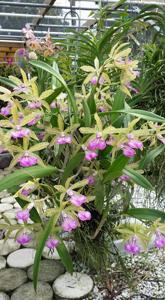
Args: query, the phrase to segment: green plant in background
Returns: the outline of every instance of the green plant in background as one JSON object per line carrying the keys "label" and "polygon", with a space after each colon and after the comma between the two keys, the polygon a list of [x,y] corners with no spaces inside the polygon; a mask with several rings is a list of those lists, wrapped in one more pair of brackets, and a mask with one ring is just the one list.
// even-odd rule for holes
{"label": "green plant in background", "polygon": [[[130,42],[134,55],[139,62],[138,67],[139,76],[131,84],[128,84],[131,98],[126,100],[130,107],[135,109],[140,108],[144,110],[148,110],[164,116],[165,107],[164,104],[164,41],[165,29],[164,8],[157,5],[148,5],[144,6],[136,12],[131,12],[131,6],[128,7],[126,3],[118,2],[120,3],[107,5],[98,12],[92,15],[97,17],[93,29],[87,31],[76,33],[68,39],[68,41],[63,43],[63,52],[75,61],[76,56],[76,63],[72,72],[72,77],[69,82],[70,86],[77,84],[77,86],[81,85],[85,78],[85,73],[81,71],[81,67],[85,64],[92,66],[96,56],[101,65],[106,58],[108,53],[117,42]],[[146,174],[156,187],[157,199],[162,197],[164,192],[164,167],[162,163],[164,160],[164,152],[162,151],[160,156],[155,158],[154,162],[147,166],[147,170]],[[101,93],[101,95],[97,94],[98,101],[101,105],[100,99],[103,99],[100,110],[107,110],[112,105],[106,100],[110,98],[109,88]],[[118,70],[110,70],[111,74],[108,74],[111,79],[111,95],[116,91],[115,85],[118,80]],[[107,25],[111,28],[105,28],[107,18],[112,21]],[[121,12],[120,8],[124,9]]]}
{"label": "green plant in background", "polygon": [[[67,42],[61,43],[69,56],[73,57],[74,60],[77,56],[78,65],[87,63],[92,64],[95,57],[98,57],[101,63],[104,61],[105,57],[110,51],[111,48],[118,42],[124,41],[132,43],[133,47],[139,50],[137,46],[140,46],[141,43],[145,43],[146,41],[141,40],[143,35],[147,32],[150,39],[150,33],[155,35],[159,33],[155,28],[156,26],[161,28],[160,34],[162,34],[164,26],[164,11],[161,7],[154,5],[149,5],[145,6],[137,13],[125,12],[127,9],[126,5],[121,3],[114,5],[110,4],[101,9],[97,14],[93,13],[95,18],[97,18],[94,24],[96,27],[92,30],[78,32],[74,35],[68,38]],[[105,27],[107,18],[113,21],[109,24],[110,28]],[[121,8],[126,10],[124,12],[119,9]],[[127,14],[127,17],[123,17],[123,15]]]}
{"label": "green plant in background", "polygon": [[[37,249],[34,266],[34,285],[36,289],[40,261],[43,249],[45,245],[52,251],[56,248],[67,270],[72,273],[73,268],[70,256],[63,241],[63,232],[75,233],[75,240],[86,240],[89,248],[98,245],[98,249],[105,249],[102,253],[108,255],[108,249],[100,246],[106,239],[108,231],[112,243],[120,231],[124,236],[125,251],[134,254],[147,250],[147,246],[153,231],[156,235],[155,247],[160,248],[164,246],[158,247],[159,241],[164,239],[162,223],[158,223],[154,228],[150,227],[136,226],[131,230],[117,229],[116,227],[125,215],[130,215],[143,220],[156,220],[160,218],[164,219],[164,213],[156,210],[139,211],[139,209],[131,210],[131,193],[127,187],[131,186],[135,183],[147,189],[152,189],[152,185],[143,175],[146,164],[151,162],[155,155],[145,154],[145,148],[157,151],[164,142],[165,129],[164,125],[165,119],[151,112],[135,109],[131,109],[126,101],[126,95],[130,96],[129,86],[136,77],[137,73],[137,61],[133,61],[130,57],[131,50],[127,44],[115,44],[102,64],[96,56],[92,64],[81,66],[84,79],[83,84],[73,91],[66,83],[58,70],[43,62],[34,61],[30,64],[38,70],[43,71],[56,79],[60,87],[54,90],[50,89],[41,92],[36,77],[28,78],[25,72],[21,70],[22,80],[12,76],[6,83],[15,87],[11,90],[3,87],[0,88],[0,99],[6,104],[1,110],[0,126],[6,139],[1,146],[1,151],[9,151],[13,158],[10,165],[11,170],[16,165],[19,170],[1,180],[0,191],[13,188],[17,200],[22,208],[17,215],[17,220],[22,220],[22,224],[14,225],[1,224],[0,228],[5,228],[8,234],[15,229],[19,230],[16,236],[17,243],[26,244],[32,239],[37,239]],[[60,103],[58,97],[61,92],[65,93],[64,102]],[[111,74],[116,74],[117,83]],[[29,219],[34,220],[32,224],[27,223]],[[93,256],[93,265],[96,261]],[[105,108],[100,110],[100,105]]]}

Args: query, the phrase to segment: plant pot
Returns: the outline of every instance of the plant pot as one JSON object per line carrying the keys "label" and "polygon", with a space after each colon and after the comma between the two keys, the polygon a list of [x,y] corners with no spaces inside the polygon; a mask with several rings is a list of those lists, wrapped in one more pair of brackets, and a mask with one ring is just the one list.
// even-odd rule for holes
{"label": "plant pot", "polygon": [[0,169],[3,169],[8,167],[9,166],[12,159],[12,157],[10,153],[6,152],[2,153],[0,155]]}

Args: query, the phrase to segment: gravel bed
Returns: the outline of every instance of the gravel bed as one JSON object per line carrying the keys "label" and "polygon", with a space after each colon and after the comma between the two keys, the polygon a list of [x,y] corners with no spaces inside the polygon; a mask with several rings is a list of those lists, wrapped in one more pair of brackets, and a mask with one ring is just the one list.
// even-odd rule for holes
{"label": "gravel bed", "polygon": [[84,272],[91,275],[94,281],[94,288],[91,294],[83,300],[165,300],[165,257],[163,256],[163,252],[159,252],[151,252],[146,255],[142,255],[134,257],[128,257],[130,256],[123,257],[126,267],[132,278],[132,284],[130,287],[126,278],[122,271],[118,270],[116,265],[114,262],[110,267],[109,278],[113,278],[111,282],[112,290],[108,290],[107,286],[103,283],[100,282],[100,277],[96,275],[91,274],[91,271],[78,261],[74,261],[74,269],[79,272]]}

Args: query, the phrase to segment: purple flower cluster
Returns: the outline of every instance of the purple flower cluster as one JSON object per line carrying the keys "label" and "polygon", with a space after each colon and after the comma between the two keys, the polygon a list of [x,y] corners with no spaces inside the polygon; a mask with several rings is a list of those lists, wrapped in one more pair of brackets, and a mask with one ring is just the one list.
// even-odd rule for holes
{"label": "purple flower cluster", "polygon": [[85,159],[88,161],[90,161],[97,158],[98,154],[96,151],[99,150],[101,151],[105,149],[107,145],[105,140],[102,138],[100,133],[97,133],[96,136],[96,138],[92,140],[88,143],[87,148],[85,147],[82,148],[85,150]]}
{"label": "purple flower cluster", "polygon": [[20,84],[20,85],[14,88],[13,91],[17,93],[23,93],[27,94],[28,92],[28,87],[24,84]]}
{"label": "purple flower cluster", "polygon": [[78,194],[72,190],[68,190],[67,193],[70,197],[69,201],[74,205],[78,207],[85,203],[86,201],[86,196],[79,194]]}
{"label": "purple flower cluster", "polygon": [[46,246],[51,250],[54,250],[58,245],[59,244],[59,240],[55,239],[51,237],[50,236],[46,242]]}
{"label": "purple flower cluster", "polygon": [[24,245],[28,244],[32,239],[31,236],[25,233],[24,233],[20,235],[19,235],[16,240],[19,244]]}
{"label": "purple flower cluster", "polygon": [[60,145],[69,144],[71,144],[72,140],[72,137],[69,135],[65,135],[63,132],[61,135],[56,138],[56,143]]}
{"label": "purple flower cluster", "polygon": [[90,161],[97,158],[98,154],[96,152],[92,151],[86,151],[85,154],[85,159],[88,161]]}
{"label": "purple flower cluster", "polygon": [[28,122],[28,126],[32,126],[36,124],[41,118],[41,114],[37,114],[35,117],[35,118]]}
{"label": "purple flower cluster", "polygon": [[63,222],[61,226],[62,226],[63,230],[67,232],[70,232],[78,227],[78,222],[77,220],[72,218],[68,216],[66,217],[65,217]]}
{"label": "purple flower cluster", "polygon": [[31,102],[28,104],[28,108],[31,109],[38,109],[42,107],[42,103],[39,101],[33,101],[35,102]]}
{"label": "purple flower cluster", "polygon": [[91,213],[88,211],[79,211],[78,214],[78,218],[82,221],[87,221],[91,220]]}
{"label": "purple flower cluster", "polygon": [[33,188],[29,188],[25,189],[23,188],[21,191],[21,193],[22,195],[27,197],[31,192],[32,192]]}
{"label": "purple flower cluster", "polygon": [[138,94],[139,90],[133,87],[129,81],[126,85],[126,87],[136,94]]}
{"label": "purple flower cluster", "polygon": [[26,209],[24,210],[18,211],[16,214],[16,219],[23,222],[27,222],[30,216],[29,211],[30,210]]}
{"label": "purple flower cluster", "polygon": [[119,181],[122,182],[126,182],[130,180],[130,176],[126,175],[122,175],[119,177]]}
{"label": "purple flower cluster", "polygon": [[136,154],[136,150],[138,149],[142,151],[143,149],[143,143],[141,141],[134,139],[135,138],[131,135],[128,135],[128,142],[124,143],[125,144],[120,145],[121,150],[122,148],[123,154],[124,156],[129,157],[130,157],[130,158],[135,156]]}
{"label": "purple flower cluster", "polygon": [[38,164],[38,159],[34,156],[28,154],[24,154],[21,158],[20,157],[18,161],[20,165],[20,166],[24,167],[28,167],[33,166],[37,164]]}
{"label": "purple flower cluster", "polygon": [[92,185],[91,186],[95,184],[95,180],[96,181],[94,176],[91,175],[87,177],[88,183],[88,185]]}
{"label": "purple flower cluster", "polygon": [[11,137],[14,139],[22,138],[27,137],[30,135],[30,130],[26,128],[23,128],[19,126],[18,125],[15,131],[14,129],[11,133]]}
{"label": "purple flower cluster", "polygon": [[137,242],[137,238],[135,236],[133,237],[124,245],[124,249],[127,253],[135,255],[140,253],[141,250],[140,247]]}
{"label": "purple flower cluster", "polygon": [[85,203],[86,201],[86,196],[78,194],[75,193],[73,196],[72,195],[70,199],[69,199],[72,204],[78,207]]}
{"label": "purple flower cluster", "polygon": [[104,150],[106,147],[106,141],[98,134],[95,139],[91,140],[88,145],[87,148],[91,151],[100,150]]}
{"label": "purple flower cluster", "polygon": [[10,115],[11,114],[11,110],[12,104],[11,102],[8,102],[7,106],[1,108],[0,113],[2,115],[5,117]]}
{"label": "purple flower cluster", "polygon": [[159,249],[162,248],[164,248],[165,246],[165,236],[161,234],[158,232],[157,231],[156,236],[154,243],[155,247]]}
{"label": "purple flower cluster", "polygon": [[25,23],[25,26],[22,30],[23,34],[25,35],[26,39],[35,39],[34,33],[30,26],[31,25],[27,23],[26,25]]}
{"label": "purple flower cluster", "polygon": [[100,84],[104,84],[104,80],[105,81],[103,77],[101,75],[99,79],[98,76],[93,76],[90,81],[91,84],[93,85],[97,85],[99,83]]}

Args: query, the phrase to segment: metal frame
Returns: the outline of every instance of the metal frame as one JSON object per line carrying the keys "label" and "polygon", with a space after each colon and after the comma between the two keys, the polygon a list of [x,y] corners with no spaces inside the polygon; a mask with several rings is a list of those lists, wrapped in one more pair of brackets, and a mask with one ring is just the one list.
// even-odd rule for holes
{"label": "metal frame", "polygon": [[[64,5],[59,5],[59,3],[56,4],[57,0],[44,0],[43,3],[37,3],[38,0],[34,3],[28,1],[20,2],[16,1],[12,2],[8,1],[0,1],[0,9],[7,7],[12,9],[16,8],[16,11],[19,11],[18,7],[24,12],[0,12],[0,18],[5,17],[9,19],[9,23],[13,18],[20,18],[21,20],[26,19],[25,24],[29,19],[29,22],[35,31],[36,35],[41,36],[46,33],[46,29],[50,27],[53,38],[62,39],[66,36],[72,35],[72,30],[85,30],[90,27],[94,26],[98,19],[97,13],[102,5],[104,5],[117,2],[117,0],[74,0],[68,0],[68,4],[70,1],[70,5]],[[3,28],[3,20],[0,29],[0,41],[5,40],[18,39],[18,42],[24,40],[21,28]],[[129,0],[126,4],[140,5],[149,4],[161,4],[163,7],[165,4],[165,0],[156,1],[151,1],[149,2],[144,0],[143,2],[140,0]],[[95,12],[93,17],[81,17],[82,12],[88,11],[87,12],[91,11],[91,10]],[[33,8],[37,9],[37,14],[31,13],[26,13],[26,8]],[[63,15],[55,15],[55,9],[60,9],[63,11]],[[95,5],[92,9],[88,5],[88,3],[93,3]],[[106,20],[112,22],[117,19],[111,18]],[[53,24],[54,20],[58,20],[59,24]],[[70,11],[70,16],[66,19],[64,15],[68,15]],[[84,5],[85,2],[85,6],[81,7],[81,2]],[[80,21],[77,17],[78,14],[80,17]],[[133,9],[129,11],[137,12]],[[48,23],[52,20],[51,24]]]}

